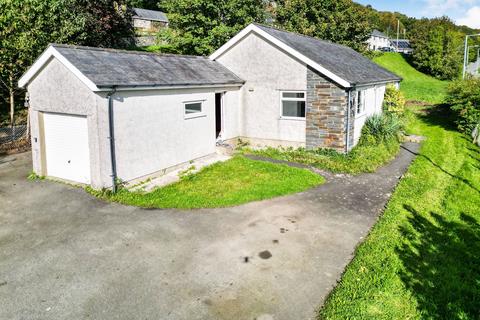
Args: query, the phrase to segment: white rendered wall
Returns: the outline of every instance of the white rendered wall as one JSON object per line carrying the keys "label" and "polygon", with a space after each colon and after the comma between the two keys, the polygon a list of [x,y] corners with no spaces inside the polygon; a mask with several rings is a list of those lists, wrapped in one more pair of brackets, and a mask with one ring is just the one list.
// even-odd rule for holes
{"label": "white rendered wall", "polygon": [[[127,181],[148,175],[156,172],[215,152],[215,89],[183,90],[153,90],[116,92],[115,96],[114,111],[116,157],[118,178]],[[203,101],[203,113],[195,118],[185,118],[184,111],[184,102]]]}
{"label": "white rendered wall", "polygon": [[306,65],[293,58],[267,42],[258,35],[250,33],[241,41],[222,55],[217,60],[247,82],[240,91],[240,99],[242,108],[239,116],[240,120],[239,135],[253,139],[274,140],[305,144],[305,119],[293,120],[281,118],[280,90],[295,90],[306,91]]}
{"label": "white rendered wall", "polygon": [[41,71],[30,83],[27,88],[29,93],[30,108],[29,112],[31,128],[32,152],[33,171],[40,175],[44,175],[48,173],[43,170],[46,168],[46,158],[42,156],[42,135],[41,124],[42,112],[51,112],[75,115],[82,115],[87,117],[88,134],[90,159],[91,184],[96,187],[104,186],[104,181],[108,179],[109,171],[107,174],[109,164],[100,159],[100,149],[108,148],[107,131],[100,132],[99,123],[105,122],[107,114],[106,103],[99,108],[97,105],[97,96],[92,92],[72,73],[56,58],[52,58],[44,67]]}
{"label": "white rendered wall", "polygon": [[378,114],[382,112],[382,108],[385,90],[385,85],[379,85],[365,88],[360,88],[363,90],[365,97],[365,111],[359,114],[355,114],[354,121],[354,146],[358,143],[361,135],[361,131],[366,120],[370,116],[374,114]]}

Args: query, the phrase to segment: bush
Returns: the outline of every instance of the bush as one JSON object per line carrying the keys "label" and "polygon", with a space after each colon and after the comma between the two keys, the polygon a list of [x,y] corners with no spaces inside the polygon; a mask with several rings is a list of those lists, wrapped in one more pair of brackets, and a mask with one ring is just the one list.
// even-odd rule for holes
{"label": "bush", "polygon": [[389,84],[386,88],[383,105],[383,109],[388,112],[393,113],[400,115],[404,113],[405,107],[405,103],[406,103],[404,95],[393,85]]}
{"label": "bush", "polygon": [[471,134],[475,127],[480,124],[480,79],[476,78],[468,78],[464,80],[458,80],[454,82],[449,86],[446,102],[454,113],[455,117],[455,122],[459,130],[464,133]]}
{"label": "bush", "polygon": [[362,129],[362,133],[360,143],[368,145],[387,141],[398,138],[403,128],[403,124],[397,115],[393,113],[385,113],[381,114],[375,114],[367,118],[367,119]]}

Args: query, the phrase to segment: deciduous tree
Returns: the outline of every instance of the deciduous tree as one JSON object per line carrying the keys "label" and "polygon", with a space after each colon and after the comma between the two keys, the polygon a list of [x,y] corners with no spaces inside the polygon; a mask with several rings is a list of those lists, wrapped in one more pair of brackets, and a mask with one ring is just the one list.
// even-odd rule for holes
{"label": "deciduous tree", "polygon": [[4,93],[0,96],[7,96],[10,113],[10,120],[12,124],[16,105],[16,99],[24,93],[18,90],[17,83],[19,78],[47,46],[50,42],[111,47],[109,46],[120,46],[128,42],[124,38],[133,35],[131,22],[125,9],[120,2],[108,0],[15,0],[0,0],[1,13],[0,18],[0,90]]}
{"label": "deciduous tree", "polygon": [[186,54],[194,54],[207,55],[211,53],[222,45],[247,25],[252,22],[263,22],[265,18],[264,1],[260,0],[160,0],[159,4],[159,8],[168,14],[170,29],[163,30],[159,37],[168,44],[168,51]]}
{"label": "deciduous tree", "polygon": [[319,38],[346,45],[358,51],[363,51],[366,47],[366,40],[370,37],[371,28],[368,17],[368,9],[349,0],[282,0],[277,2],[276,17],[278,24],[287,30]]}

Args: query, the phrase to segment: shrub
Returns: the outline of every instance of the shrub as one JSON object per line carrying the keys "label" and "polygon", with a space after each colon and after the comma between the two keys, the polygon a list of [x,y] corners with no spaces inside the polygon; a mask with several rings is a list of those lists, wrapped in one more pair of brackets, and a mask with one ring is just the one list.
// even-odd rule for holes
{"label": "shrub", "polygon": [[379,142],[383,142],[388,141],[392,139],[397,139],[401,132],[403,125],[401,121],[397,115],[392,113],[384,113],[382,114],[375,114],[367,118],[367,119],[362,129],[362,133],[360,143],[365,145],[374,144]]}
{"label": "shrub", "polygon": [[383,108],[385,111],[399,115],[403,114],[405,109],[405,103],[406,103],[404,95],[395,86],[391,84],[387,85],[385,94],[384,99]]}
{"label": "shrub", "polygon": [[468,134],[472,134],[472,132],[477,125],[480,124],[480,79],[476,78],[466,78],[468,79],[454,81],[449,87],[446,102],[454,113],[455,117],[455,122],[459,130]]}

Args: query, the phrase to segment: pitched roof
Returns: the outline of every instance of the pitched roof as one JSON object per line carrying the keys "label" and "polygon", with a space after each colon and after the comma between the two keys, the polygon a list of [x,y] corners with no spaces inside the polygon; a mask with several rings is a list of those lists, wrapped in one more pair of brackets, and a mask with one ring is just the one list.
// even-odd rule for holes
{"label": "pitched roof", "polygon": [[158,21],[163,22],[167,22],[169,21],[165,13],[161,11],[151,10],[139,8],[132,8],[133,14],[133,18],[137,18],[147,20]]}
{"label": "pitched roof", "polygon": [[211,59],[216,59],[242,39],[250,32],[255,32],[263,38],[295,57],[343,87],[351,87],[357,85],[363,85],[377,83],[384,83],[394,81],[401,81],[400,77],[381,67],[351,48],[341,45],[311,37],[278,29],[260,24],[251,24],[210,56]]}
{"label": "pitched roof", "polygon": [[[217,62],[201,56],[189,56],[108,49],[66,45],[52,44],[41,57],[51,50],[50,54],[55,56],[63,62],[86,82],[93,91],[97,91],[114,86],[119,87],[156,87],[197,86],[230,85],[244,84],[243,80]],[[36,62],[19,81],[19,86],[24,86],[40,69],[42,64],[46,63],[47,59],[40,59]]]}
{"label": "pitched roof", "polygon": [[354,50],[348,47],[319,39],[273,28],[261,25],[257,25],[258,27],[296,50],[353,85],[356,85],[395,80],[400,80],[401,78],[389,71],[381,67]]}
{"label": "pitched roof", "polygon": [[383,33],[376,29],[374,29],[371,34],[371,36],[386,38],[388,39],[388,36],[387,36]]}

